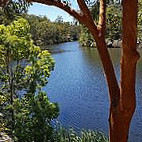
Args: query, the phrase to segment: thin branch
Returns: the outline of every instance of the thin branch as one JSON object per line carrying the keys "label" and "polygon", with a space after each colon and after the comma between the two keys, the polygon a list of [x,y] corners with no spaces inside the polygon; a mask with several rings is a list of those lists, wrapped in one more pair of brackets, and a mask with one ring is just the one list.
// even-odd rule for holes
{"label": "thin branch", "polygon": [[99,18],[99,22],[97,27],[100,32],[101,35],[104,35],[105,34],[105,30],[106,26],[105,28],[106,22],[106,0],[100,0],[100,11]]}

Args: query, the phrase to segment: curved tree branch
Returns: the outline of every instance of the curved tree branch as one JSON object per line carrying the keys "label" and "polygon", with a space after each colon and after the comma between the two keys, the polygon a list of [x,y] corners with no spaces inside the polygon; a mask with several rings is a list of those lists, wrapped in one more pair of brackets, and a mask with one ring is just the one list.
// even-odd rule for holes
{"label": "curved tree branch", "polygon": [[78,4],[80,8],[80,9],[86,17],[92,18],[91,15],[91,14],[84,0],[77,0]]}
{"label": "curved tree branch", "polygon": [[87,25],[86,23],[85,25],[90,29],[91,32],[93,28],[93,30],[94,34],[95,32],[95,38],[96,36],[95,40],[97,38],[98,32],[97,26],[92,17],[88,7],[87,6],[85,2],[85,0],[77,0],[79,6],[81,11],[82,11],[83,15],[86,20]]}
{"label": "curved tree branch", "polygon": [[92,18],[89,10],[85,2],[83,1],[85,0],[77,0],[79,5],[82,12],[80,13],[79,13],[76,11],[72,9],[70,8],[72,7],[68,7],[70,6],[63,3],[59,0],[25,0],[28,2],[35,2],[51,6],[55,6],[63,10],[75,18],[80,22],[85,25],[89,28],[89,27],[93,27],[90,30],[93,28],[93,33],[94,31],[97,38],[98,33],[98,31],[97,27]]}
{"label": "curved tree branch", "polygon": [[27,2],[35,2],[44,4],[52,6],[55,6],[65,11],[69,14],[74,17],[80,22],[84,24],[85,23],[85,19],[84,19],[82,14],[77,12],[67,5],[58,0],[58,1],[51,0],[53,1],[49,0],[27,0]]}

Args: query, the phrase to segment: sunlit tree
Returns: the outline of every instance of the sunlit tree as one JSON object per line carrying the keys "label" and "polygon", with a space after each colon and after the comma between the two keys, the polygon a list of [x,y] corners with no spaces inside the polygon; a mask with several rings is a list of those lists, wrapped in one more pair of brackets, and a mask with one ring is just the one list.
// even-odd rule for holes
{"label": "sunlit tree", "polygon": [[2,130],[6,132],[16,141],[25,142],[30,141],[41,142],[45,141],[49,139],[52,133],[53,129],[50,121],[57,117],[59,112],[58,105],[55,103],[50,102],[48,98],[46,93],[42,91],[42,87],[48,83],[48,78],[50,74],[54,67],[54,61],[50,53],[46,50],[42,51],[39,47],[34,45],[31,36],[30,31],[30,27],[26,19],[21,18],[14,21],[8,26],[0,25],[0,115],[1,113],[0,119],[0,123],[3,129]]}

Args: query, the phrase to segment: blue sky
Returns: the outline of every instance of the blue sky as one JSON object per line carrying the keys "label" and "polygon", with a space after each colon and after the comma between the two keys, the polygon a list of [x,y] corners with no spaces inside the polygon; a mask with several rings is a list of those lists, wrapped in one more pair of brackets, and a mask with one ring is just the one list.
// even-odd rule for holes
{"label": "blue sky", "polygon": [[52,21],[54,21],[57,17],[58,15],[63,17],[64,21],[69,21],[69,22],[73,20],[73,18],[68,14],[62,10],[58,8],[51,6],[44,5],[36,3],[35,3],[29,8],[29,12],[28,12],[29,14],[42,15],[42,16],[45,15]]}

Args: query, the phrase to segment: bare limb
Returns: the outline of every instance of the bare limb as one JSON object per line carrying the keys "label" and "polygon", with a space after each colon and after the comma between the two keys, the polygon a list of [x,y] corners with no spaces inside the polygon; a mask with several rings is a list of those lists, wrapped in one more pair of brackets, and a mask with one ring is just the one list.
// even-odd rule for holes
{"label": "bare limb", "polygon": [[84,24],[85,22],[85,21],[82,14],[77,12],[69,7],[69,6],[59,1],[56,1],[52,0],[54,1],[48,0],[27,0],[27,2],[35,2],[44,4],[52,6],[55,6],[65,11],[69,14],[74,17],[80,22]]}
{"label": "bare limb", "polygon": [[85,0],[77,0],[79,6],[81,11],[82,11],[84,18],[85,20],[86,18],[86,23],[85,24],[89,29],[90,31],[94,33],[96,38],[95,39],[99,36],[96,35],[98,35],[98,31],[97,26],[92,17],[90,11],[87,6],[85,2]]}
{"label": "bare limb", "polygon": [[86,17],[92,18],[91,15],[91,14],[84,0],[77,0],[79,6],[81,10]]}

